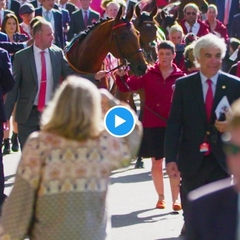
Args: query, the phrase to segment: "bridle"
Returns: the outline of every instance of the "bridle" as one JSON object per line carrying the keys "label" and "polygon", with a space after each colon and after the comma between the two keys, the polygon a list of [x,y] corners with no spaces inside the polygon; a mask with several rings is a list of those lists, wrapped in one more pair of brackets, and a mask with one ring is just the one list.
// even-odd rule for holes
{"label": "bridle", "polygon": [[112,29],[113,30],[112,33],[111,40],[109,46],[110,44],[110,50],[112,45],[112,44],[115,39],[117,47],[119,52],[123,61],[121,62],[123,63],[114,68],[108,71],[109,72],[115,71],[116,70],[124,66],[128,67],[127,66],[131,63],[128,62],[128,59],[132,57],[134,55],[138,53],[143,52],[144,51],[140,48],[136,51],[126,56],[122,51],[121,48],[117,35],[117,32],[114,30],[124,26],[131,26],[132,23],[128,22],[124,22],[113,26]]}

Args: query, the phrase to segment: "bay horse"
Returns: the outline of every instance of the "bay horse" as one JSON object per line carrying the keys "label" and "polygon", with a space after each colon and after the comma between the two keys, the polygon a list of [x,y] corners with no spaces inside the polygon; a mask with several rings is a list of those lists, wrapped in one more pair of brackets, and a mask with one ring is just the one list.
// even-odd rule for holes
{"label": "bay horse", "polygon": [[86,31],[82,32],[72,39],[70,43],[65,50],[66,57],[71,67],[78,72],[82,74],[94,74],[100,70],[103,63],[104,59],[109,52],[113,54],[114,57],[127,60],[130,64],[129,66],[133,73],[139,76],[144,74],[147,67],[140,47],[139,38],[134,27],[130,22],[133,15],[133,8],[131,8],[124,19],[122,16],[122,8],[121,6],[115,19],[103,19],[91,26]]}

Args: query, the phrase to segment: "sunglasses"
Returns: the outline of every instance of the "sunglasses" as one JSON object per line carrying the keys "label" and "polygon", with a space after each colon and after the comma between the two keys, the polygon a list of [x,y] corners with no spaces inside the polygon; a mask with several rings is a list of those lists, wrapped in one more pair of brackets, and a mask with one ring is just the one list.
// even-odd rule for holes
{"label": "sunglasses", "polygon": [[223,149],[226,155],[235,155],[240,153],[240,146],[238,146],[229,141],[230,142],[225,142],[223,146]]}
{"label": "sunglasses", "polygon": [[194,15],[194,16],[198,13],[194,12],[186,12],[186,15]]}

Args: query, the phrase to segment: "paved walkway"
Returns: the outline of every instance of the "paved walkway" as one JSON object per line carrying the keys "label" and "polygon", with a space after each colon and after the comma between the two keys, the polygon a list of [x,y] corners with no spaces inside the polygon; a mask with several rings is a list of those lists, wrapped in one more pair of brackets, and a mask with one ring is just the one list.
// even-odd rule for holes
{"label": "paved walkway", "polygon": [[[169,180],[164,169],[164,179],[167,208],[163,210],[155,209],[155,205],[157,200],[157,196],[151,179],[150,169],[151,165],[150,159],[145,159],[144,161],[145,169],[134,169],[134,163],[132,163],[130,167],[114,171],[111,176],[111,184],[109,190],[109,209],[110,211],[112,224],[111,237],[112,240],[149,240],[172,239],[182,239],[178,237],[183,223],[182,216],[182,212],[173,212],[171,208],[171,195],[170,191]],[[4,156],[5,180],[5,192],[8,196],[12,188],[14,181],[14,177],[18,162],[20,157],[20,153],[11,153],[11,154]]]}

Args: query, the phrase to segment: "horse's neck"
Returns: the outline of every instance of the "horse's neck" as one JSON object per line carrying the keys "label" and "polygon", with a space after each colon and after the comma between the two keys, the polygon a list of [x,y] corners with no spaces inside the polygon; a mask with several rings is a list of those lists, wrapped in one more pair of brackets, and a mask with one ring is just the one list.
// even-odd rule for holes
{"label": "horse's neck", "polygon": [[103,63],[103,61],[110,49],[110,48],[112,33],[111,34],[113,22],[111,21],[107,21],[109,22],[106,22],[101,25],[95,27],[95,29],[91,30],[82,43],[81,46],[78,51],[78,57],[79,55],[78,64],[78,69],[84,72],[87,72],[94,73],[100,70]]}

